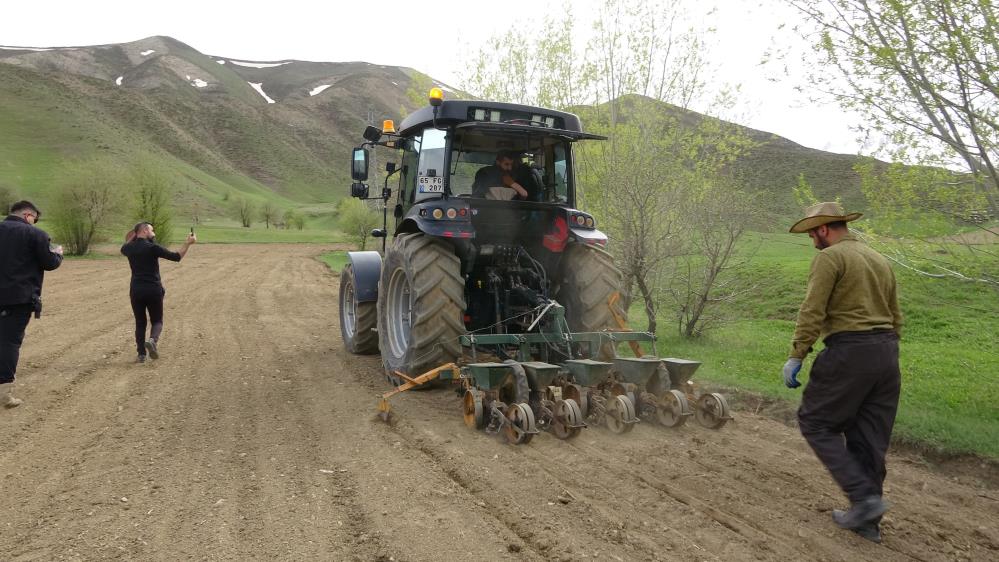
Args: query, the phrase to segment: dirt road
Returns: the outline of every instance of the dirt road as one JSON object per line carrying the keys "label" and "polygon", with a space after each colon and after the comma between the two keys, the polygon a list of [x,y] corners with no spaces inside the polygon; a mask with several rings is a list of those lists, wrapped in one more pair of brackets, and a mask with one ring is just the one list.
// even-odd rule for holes
{"label": "dirt road", "polygon": [[7,560],[119,559],[528,560],[999,560],[999,491],[968,478],[956,479],[927,469],[917,457],[892,457],[888,496],[896,508],[886,518],[884,546],[878,547],[833,527],[829,512],[844,501],[794,429],[747,411],[718,433],[691,424],[675,432],[643,423],[622,440],[597,427],[566,443],[543,434],[527,446],[513,447],[463,426],[457,396],[447,391],[410,393],[395,402],[398,423],[392,427],[374,420],[375,395],[385,389],[378,358],[347,355],[338,337],[337,278],[313,258],[324,249],[317,246],[203,246],[194,247],[183,264],[163,264],[168,307],[160,361],[134,365],[125,262],[120,259],[71,261],[46,279],[46,316],[30,325],[17,384],[25,405],[0,413],[0,558]]}

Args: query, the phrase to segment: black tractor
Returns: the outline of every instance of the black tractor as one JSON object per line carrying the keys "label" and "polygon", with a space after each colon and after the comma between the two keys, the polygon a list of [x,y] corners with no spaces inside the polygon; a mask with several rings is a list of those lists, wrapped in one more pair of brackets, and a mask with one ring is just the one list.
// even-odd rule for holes
{"label": "black tractor", "polygon": [[[341,333],[348,351],[359,354],[381,353],[385,374],[396,389],[385,393],[378,407],[384,420],[389,418],[388,397],[444,379],[457,384],[466,426],[504,435],[509,443],[527,443],[538,431],[548,431],[561,440],[572,438],[589,425],[604,425],[615,433],[627,433],[643,418],[676,428],[692,416],[708,428],[719,429],[732,417],[722,394],[699,394],[690,378],[700,362],[656,356],[655,334],[628,331],[621,294],[623,279],[592,216],[576,209],[574,143],[601,137],[583,132],[579,118],[569,113],[521,105],[480,101],[444,101],[440,90],[433,89],[429,105],[406,118],[396,132],[392,123],[365,129],[365,144],[353,150],[352,196],[384,201],[384,226],[372,233],[383,240],[384,260],[379,252],[351,252],[341,275],[340,306]],[[381,196],[368,197],[369,148],[377,146],[400,150],[402,163],[389,162]],[[393,194],[387,182],[398,173],[394,236],[387,248],[388,210]],[[634,356],[617,356],[618,345],[627,342]]]}
{"label": "black tractor", "polygon": [[[353,150],[352,197],[384,199],[387,210],[394,193],[388,185],[390,176],[399,175],[394,207],[395,231],[382,256],[377,252],[349,252],[350,261],[341,274],[340,313],[343,339],[348,350],[359,355],[380,352],[387,376],[393,384],[401,384],[397,372],[414,376],[462,357],[461,336],[468,334],[505,334],[537,331],[538,311],[554,300],[564,308],[568,332],[593,332],[618,328],[625,314],[616,295],[621,289],[622,275],[605,249],[607,241],[590,214],[577,210],[573,144],[583,140],[605,138],[583,132],[579,117],[570,113],[522,105],[481,101],[445,101],[437,89],[431,91],[430,104],[407,117],[395,132],[388,121],[384,130],[368,127],[363,145]],[[389,163],[381,196],[369,197],[368,176],[369,146],[392,147],[400,152],[400,164]],[[387,227],[373,232],[376,237],[388,237]]]}

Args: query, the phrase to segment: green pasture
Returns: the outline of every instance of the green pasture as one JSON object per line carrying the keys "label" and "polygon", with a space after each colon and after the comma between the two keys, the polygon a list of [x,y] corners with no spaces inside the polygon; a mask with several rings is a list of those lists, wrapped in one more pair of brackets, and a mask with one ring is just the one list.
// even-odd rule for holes
{"label": "green pasture", "polygon": [[[972,452],[999,459],[999,290],[979,284],[948,279],[930,279],[895,266],[905,323],[900,351],[903,388],[895,435],[901,440],[949,453]],[[787,356],[797,310],[803,296],[809,265],[814,253],[807,238],[781,234],[756,236],[756,252],[745,275],[756,288],[747,298],[725,310],[730,321],[700,338],[691,340],[678,337],[668,314],[659,315],[660,354],[703,360],[698,378],[720,384],[733,386],[797,404],[801,391],[784,388],[779,372]],[[629,315],[635,328],[643,327],[644,314],[635,306]],[[809,370],[813,353],[806,361],[803,373]]]}
{"label": "green pasture", "polygon": [[[344,235],[338,231],[319,228],[313,228],[308,223],[304,230],[267,228],[261,223],[248,228],[244,228],[237,225],[200,225],[195,228],[199,243],[315,243],[320,244],[339,243],[344,241]],[[175,235],[176,243],[180,243],[188,230],[187,226],[182,225]]]}

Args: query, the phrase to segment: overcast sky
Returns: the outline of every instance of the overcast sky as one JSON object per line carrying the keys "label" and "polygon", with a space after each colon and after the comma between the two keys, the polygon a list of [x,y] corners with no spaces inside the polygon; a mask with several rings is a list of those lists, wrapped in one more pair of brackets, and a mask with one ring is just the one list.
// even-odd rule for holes
{"label": "overcast sky", "polygon": [[[169,35],[207,54],[261,61],[287,59],[326,61],[361,60],[379,64],[408,66],[459,87],[464,65],[487,37],[509,28],[509,22],[526,18],[541,21],[546,14],[561,14],[561,4],[537,0],[465,1],[434,0],[429,2],[386,0],[346,2],[308,2],[289,0],[278,2],[162,0],[155,2],[120,1],[40,0],[5,2],[0,27],[0,45],[43,47],[88,45],[128,42],[154,35]],[[849,126],[853,118],[831,105],[815,104],[793,89],[803,83],[800,76],[776,77],[777,68],[758,66],[766,50],[776,42],[795,46],[799,41],[791,31],[778,27],[795,16],[777,0],[689,0],[693,23],[716,27],[710,58],[728,82],[741,84],[743,104],[739,109],[739,123],[784,136],[805,146],[837,152],[854,153],[861,150]],[[595,0],[571,2],[579,31],[585,34],[600,2]],[[709,17],[701,16],[713,5],[718,9]],[[799,43],[802,53],[809,46]]]}

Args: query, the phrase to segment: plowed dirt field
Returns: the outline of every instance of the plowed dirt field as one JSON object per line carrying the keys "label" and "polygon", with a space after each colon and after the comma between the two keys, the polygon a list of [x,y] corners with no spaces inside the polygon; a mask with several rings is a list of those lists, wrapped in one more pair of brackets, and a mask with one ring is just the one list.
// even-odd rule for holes
{"label": "plowed dirt field", "polygon": [[999,492],[966,467],[961,476],[931,468],[921,457],[903,454],[891,457],[887,496],[895,508],[886,516],[884,545],[878,547],[834,527],[829,512],[844,505],[843,498],[794,428],[748,411],[736,411],[737,419],[717,433],[691,423],[675,432],[645,422],[621,439],[602,428],[590,428],[568,443],[543,434],[526,446],[514,447],[463,426],[458,396],[448,390],[408,393],[395,401],[396,425],[375,420],[376,396],[387,389],[378,358],[345,353],[338,332],[337,276],[313,258],[329,247],[299,245],[195,246],[182,264],[163,263],[167,319],[158,361],[135,365],[125,260],[72,260],[46,278],[46,315],[29,326],[16,388],[26,404],[0,413],[0,560],[154,559],[291,560],[873,560],[999,560]]}

